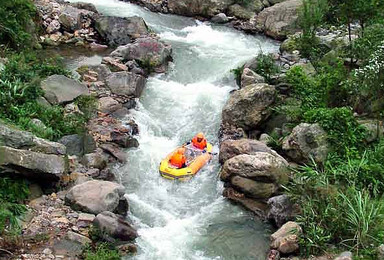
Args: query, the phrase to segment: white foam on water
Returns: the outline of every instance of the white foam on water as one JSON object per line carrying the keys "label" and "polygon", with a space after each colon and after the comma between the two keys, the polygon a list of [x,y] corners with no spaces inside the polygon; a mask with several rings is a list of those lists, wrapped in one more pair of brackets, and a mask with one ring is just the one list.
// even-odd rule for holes
{"label": "white foam on water", "polygon": [[133,220],[140,236],[136,241],[139,248],[138,254],[131,258],[143,260],[200,260],[264,259],[268,245],[266,226],[254,220],[250,214],[231,204],[222,197],[223,183],[217,178],[220,167],[217,156],[191,180],[187,182],[176,182],[164,179],[159,174],[158,169],[160,161],[177,146],[190,139],[198,132],[204,132],[217,151],[217,141],[222,109],[229,96],[229,92],[236,88],[231,70],[257,55],[260,51],[271,52],[277,51],[278,47],[276,43],[263,37],[250,36],[222,26],[214,26],[188,18],[150,13],[137,6],[113,0],[88,0],[96,5],[106,15],[127,16],[138,15],[144,17],[152,29],[159,34],[162,40],[172,45],[174,62],[167,74],[150,77],[137,108],[130,115],[138,125],[140,133],[137,138],[140,144],[138,148],[127,151],[128,162],[122,167],[116,170],[122,183],[126,188],[130,206],[129,218]]}

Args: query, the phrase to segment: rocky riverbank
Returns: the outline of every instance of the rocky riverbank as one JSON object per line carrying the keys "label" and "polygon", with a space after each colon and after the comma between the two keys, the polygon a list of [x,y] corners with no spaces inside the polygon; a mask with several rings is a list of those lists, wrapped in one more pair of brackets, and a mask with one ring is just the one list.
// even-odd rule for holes
{"label": "rocky riverbank", "polygon": [[28,212],[22,225],[22,234],[14,248],[14,242],[4,239],[0,240],[1,248],[10,250],[1,251],[6,258],[11,256],[16,259],[77,259],[81,257],[85,248],[95,242],[104,241],[115,244],[121,254],[134,253],[136,249],[133,243],[138,234],[125,217],[129,208],[124,187],[115,182],[115,177],[111,170],[116,163],[123,163],[127,160],[124,149],[139,146],[138,142],[135,138],[139,130],[134,121],[122,121],[136,105],[135,99],[140,97],[149,74],[166,72],[171,57],[172,47],[161,42],[155,34],[150,32],[144,20],[138,17],[121,18],[101,15],[92,4],[79,3],[71,4],[61,1],[35,1],[45,33],[39,38],[42,45],[73,44],[96,51],[109,47],[116,49],[104,58],[101,65],[79,67],[78,72],[81,77],[80,82],[62,75],[52,75],[42,81],[41,86],[45,95],[39,99],[39,103],[49,107],[53,105],[63,106],[67,116],[75,116],[83,113],[77,105],[77,100],[85,97],[91,105],[91,118],[85,127],[85,133],[65,136],[56,142],[50,142],[0,122],[0,165],[2,173],[13,176],[22,176],[32,183],[29,187],[33,190],[28,206]]}
{"label": "rocky riverbank", "polygon": [[185,16],[191,16],[203,20],[209,20],[214,23],[226,24],[234,28],[253,34],[262,33],[275,39],[282,40],[288,36],[299,30],[296,24],[298,16],[298,10],[301,5],[301,0],[252,0],[246,1],[226,0],[222,1],[212,0],[207,1],[193,0],[186,1],[170,0],[133,0],[128,2],[138,4],[145,7],[154,12],[170,13]]}
{"label": "rocky riverbank", "polygon": [[[259,217],[270,221],[279,228],[271,237],[271,250],[267,259],[300,259],[294,256],[299,250],[299,241],[303,229],[294,221],[296,216],[301,213],[301,206],[293,203],[285,193],[284,188],[290,179],[294,178],[295,171],[299,166],[314,163],[322,165],[331,151],[331,147],[326,131],[318,124],[301,123],[297,124],[289,116],[276,113],[271,109],[291,98],[292,89],[285,77],[288,70],[299,67],[309,77],[314,76],[317,72],[309,60],[302,57],[293,43],[301,34],[290,35],[281,45],[280,53],[270,55],[269,59],[279,68],[274,76],[267,77],[257,74],[265,56],[258,56],[240,67],[241,71],[239,78],[239,89],[233,92],[222,111],[222,124],[220,132],[220,161],[223,165],[220,174],[220,178],[225,184],[223,195],[235,203],[239,203]],[[347,33],[345,28],[333,29],[329,30],[321,29],[316,33],[322,44],[336,49],[340,49],[347,46]],[[360,119],[363,115],[354,114],[366,132],[366,143],[377,141],[384,132],[383,122],[375,119]],[[333,254],[313,259],[352,259],[352,254],[347,251],[338,256]],[[355,26],[352,32],[356,30]]]}

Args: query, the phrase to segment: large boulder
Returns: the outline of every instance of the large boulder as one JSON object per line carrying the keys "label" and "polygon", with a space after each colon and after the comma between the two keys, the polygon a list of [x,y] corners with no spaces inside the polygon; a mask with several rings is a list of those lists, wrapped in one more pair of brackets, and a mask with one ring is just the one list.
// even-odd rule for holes
{"label": "large boulder", "polygon": [[314,124],[301,123],[293,129],[292,133],[283,140],[282,150],[294,161],[300,163],[309,163],[313,160],[318,163],[322,163],[326,160],[329,150],[329,146],[327,140],[327,136],[326,132],[322,129],[320,125]]}
{"label": "large boulder", "polygon": [[229,6],[235,2],[234,0],[182,0],[184,1],[176,0],[168,0],[168,8],[171,13],[187,16],[198,16],[211,17],[218,13],[225,11]]}
{"label": "large boulder", "polygon": [[11,147],[17,149],[28,150],[47,154],[66,155],[66,147],[59,143],[48,141],[44,139],[39,138],[35,136],[29,132],[23,131],[17,129],[0,123],[0,145],[5,146]]}
{"label": "large boulder", "polygon": [[268,200],[268,204],[270,207],[270,209],[267,216],[269,220],[271,220],[279,227],[280,227],[287,222],[290,221],[294,220],[294,219],[298,214],[300,210],[298,205],[293,203],[292,202],[288,196],[284,194],[285,195],[281,195],[273,197]]}
{"label": "large boulder", "polygon": [[272,183],[267,183],[255,181],[251,179],[245,178],[239,176],[235,176],[231,178],[230,183],[236,190],[238,190],[246,195],[251,198],[260,199],[265,199],[271,197],[277,191],[278,187],[276,184]]}
{"label": "large boulder", "polygon": [[220,177],[222,181],[226,181],[230,180],[234,176],[238,176],[260,182],[273,183],[282,184],[288,182],[288,164],[282,157],[278,157],[266,152],[258,152],[252,155],[244,154],[238,155],[230,159],[225,162],[222,169],[220,173]]}
{"label": "large boulder", "polygon": [[105,236],[104,239],[108,239],[110,237],[123,241],[131,241],[138,237],[136,230],[126,221],[122,217],[115,214],[111,212],[106,211],[97,215],[93,222],[96,227],[100,230],[102,235]]}
{"label": "large boulder", "polygon": [[41,86],[45,93],[44,96],[49,102],[50,104],[54,105],[61,104],[65,104],[71,102],[78,97],[82,95],[89,95],[89,91],[87,87],[83,84],[79,83],[78,81],[74,80],[62,75],[53,75],[42,81]]}
{"label": "large boulder", "polygon": [[67,154],[70,155],[74,155],[81,156],[87,153],[90,153],[96,150],[96,144],[92,136],[88,134],[72,134],[74,135],[70,135],[64,136],[58,140],[58,142],[64,145],[67,149]]}
{"label": "large boulder", "polygon": [[111,57],[126,61],[130,60],[134,60],[142,67],[150,71],[153,70],[160,70],[157,72],[164,72],[168,64],[168,62],[172,60],[171,56],[172,52],[171,46],[163,43],[156,38],[150,37],[143,38],[139,38],[133,43],[122,46],[119,46],[116,50],[111,53]]}
{"label": "large boulder", "polygon": [[121,71],[123,72],[119,72],[111,73],[106,79],[106,84],[114,94],[132,97],[140,97],[141,94],[145,86],[146,80],[143,76],[129,72]]}
{"label": "large boulder", "polygon": [[276,96],[276,88],[267,84],[254,84],[245,87],[233,93],[223,108],[222,118],[224,124],[227,123],[234,126],[243,128],[245,131],[255,129],[261,123],[268,118],[271,112],[267,109],[274,103]]}
{"label": "large boulder", "polygon": [[375,120],[360,120],[359,123],[364,127],[366,132],[365,141],[368,143],[374,142],[374,141],[378,140],[384,136],[384,126],[383,121]]}
{"label": "large boulder", "polygon": [[149,33],[148,28],[143,18],[137,16],[131,17],[125,17],[105,16],[101,16],[96,19],[95,27],[98,32],[105,40],[109,45],[114,46],[124,45],[129,43],[133,41],[133,40]]}
{"label": "large boulder", "polygon": [[302,233],[302,229],[301,228],[297,223],[290,221],[285,224],[277,231],[271,235],[271,248],[274,249],[278,250],[280,253],[285,254],[289,254],[294,252],[298,250],[299,248],[299,238]]}
{"label": "large boulder", "polygon": [[239,204],[246,208],[248,210],[252,212],[257,216],[260,218],[265,218],[267,213],[268,207],[266,204],[260,201],[256,200],[255,199],[246,197],[244,194],[237,191],[231,187],[226,187],[223,192],[223,196],[229,199],[234,202]]}
{"label": "large boulder", "polygon": [[65,197],[66,204],[71,206],[75,210],[83,211],[84,212],[94,214],[98,214],[105,211],[109,211],[114,212],[118,211],[122,204],[128,205],[128,203],[124,197],[125,191],[124,187],[118,184],[113,182],[96,180],[91,180],[75,186],[69,190]]}
{"label": "large boulder", "polygon": [[70,5],[60,5],[60,9],[59,21],[62,27],[67,31],[72,32],[76,30],[81,29],[82,21],[88,18],[94,19],[95,17],[95,13],[91,11],[74,7]]}
{"label": "large boulder", "polygon": [[243,72],[241,76],[241,87],[243,88],[249,85],[260,83],[265,83],[265,78],[248,68],[244,68]]}
{"label": "large boulder", "polygon": [[302,5],[302,0],[287,0],[267,8],[266,8],[257,15],[255,22],[258,30],[263,32],[267,35],[276,39],[282,40],[286,38],[290,34],[294,34],[298,29],[296,24],[298,17],[298,13],[299,9]]}
{"label": "large boulder", "polygon": [[247,20],[251,19],[253,17],[254,13],[251,9],[250,11],[249,9],[238,4],[234,4],[228,8],[228,15],[238,17],[236,18]]}
{"label": "large boulder", "polygon": [[219,160],[221,164],[222,163],[238,155],[243,154],[247,154],[252,155],[256,154],[260,152],[269,153],[275,156],[280,157],[276,152],[271,149],[265,144],[262,142],[256,140],[248,139],[240,139],[238,140],[227,140],[222,142],[220,146]]}
{"label": "large boulder", "polygon": [[57,179],[67,172],[67,162],[65,157],[63,156],[51,154],[46,154],[24,150],[15,149],[10,147],[0,146],[0,166],[8,168],[15,170],[28,177],[37,178]]}

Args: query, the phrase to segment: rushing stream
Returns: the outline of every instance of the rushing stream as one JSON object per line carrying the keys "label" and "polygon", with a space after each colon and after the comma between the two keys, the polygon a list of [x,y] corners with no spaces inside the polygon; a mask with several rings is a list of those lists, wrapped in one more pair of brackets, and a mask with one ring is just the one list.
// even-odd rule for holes
{"label": "rushing stream", "polygon": [[190,18],[152,13],[138,6],[114,0],[86,0],[96,5],[99,11],[106,15],[121,16],[141,16],[154,31],[166,42],[172,44],[174,62],[167,74],[150,77],[137,109],[132,114],[140,129],[139,141],[141,147],[127,151],[128,163],[117,170],[122,184],[126,187],[130,205],[130,217],[137,228],[140,236],[137,240],[140,252],[132,258],[145,260],[158,259],[177,260],[200,259],[251,259],[264,260],[268,246],[268,233],[269,226],[253,218],[251,214],[225,200],[221,195],[223,186],[217,177],[220,167],[217,157],[189,182],[175,182],[161,178],[157,169],[161,160],[178,145],[193,137],[198,132],[206,133],[208,140],[217,146],[217,140],[222,108],[231,90],[235,89],[235,82],[229,71],[255,56],[261,51],[268,52],[277,51],[278,44],[261,36],[249,36],[226,27],[202,23]]}

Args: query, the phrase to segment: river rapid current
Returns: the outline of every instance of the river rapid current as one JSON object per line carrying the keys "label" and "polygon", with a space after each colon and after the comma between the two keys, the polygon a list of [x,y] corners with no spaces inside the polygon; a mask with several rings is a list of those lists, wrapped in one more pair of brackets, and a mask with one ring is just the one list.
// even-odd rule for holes
{"label": "river rapid current", "polygon": [[150,76],[137,108],[130,114],[139,126],[140,132],[138,139],[141,147],[127,151],[128,163],[115,170],[125,188],[130,205],[129,217],[138,230],[139,237],[136,241],[138,246],[138,254],[127,259],[153,260],[197,260],[214,259],[221,260],[243,259],[264,260],[268,250],[269,226],[256,219],[249,213],[222,197],[223,186],[218,177],[220,166],[216,157],[189,182],[176,182],[164,179],[159,175],[158,168],[160,161],[178,145],[190,139],[198,132],[203,132],[218,151],[218,134],[221,118],[221,110],[229,96],[230,91],[236,89],[235,80],[229,71],[254,57],[261,52],[278,52],[278,43],[261,36],[251,36],[227,27],[200,22],[190,18],[149,12],[143,8],[132,4],[113,0],[86,0],[95,5],[102,14],[113,16],[141,16],[152,30],[158,34],[163,41],[172,45],[174,60],[167,74]]}

